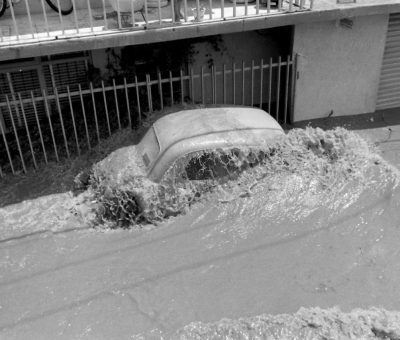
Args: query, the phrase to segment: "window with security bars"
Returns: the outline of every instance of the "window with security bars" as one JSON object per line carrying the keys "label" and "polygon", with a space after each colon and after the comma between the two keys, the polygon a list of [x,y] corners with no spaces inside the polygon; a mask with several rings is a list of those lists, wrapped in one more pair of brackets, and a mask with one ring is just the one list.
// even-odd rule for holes
{"label": "window with security bars", "polygon": [[[63,58],[57,57],[58,58],[35,59],[30,62],[25,62],[20,66],[13,62],[9,68],[3,66],[0,70],[0,104],[0,123],[2,123],[5,131],[12,129],[12,121],[10,115],[10,110],[7,104],[6,95],[10,102],[12,115],[16,127],[20,127],[24,125],[23,114],[24,112],[28,125],[32,122],[36,121],[35,112],[35,108],[32,103],[24,102],[22,110],[18,94],[21,96],[21,100],[33,97],[41,96],[44,89],[48,95],[54,94],[54,87],[56,86],[59,93],[67,93],[67,84],[72,92],[78,90],[78,84],[85,85],[89,82],[87,73],[89,56],[85,52],[78,55],[64,55]],[[45,115],[46,111],[43,101],[36,101],[36,112],[40,118]],[[60,98],[60,103],[68,102],[68,98]]]}

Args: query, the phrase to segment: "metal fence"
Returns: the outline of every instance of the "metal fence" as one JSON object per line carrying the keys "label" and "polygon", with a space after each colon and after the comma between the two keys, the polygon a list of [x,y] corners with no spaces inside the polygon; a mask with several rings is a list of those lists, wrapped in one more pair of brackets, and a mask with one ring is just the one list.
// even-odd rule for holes
{"label": "metal fence", "polygon": [[[60,12],[51,11],[45,0],[34,1],[24,0],[17,4],[12,5],[12,0],[5,0],[9,5],[5,13],[0,19],[0,47],[29,42],[36,42],[82,36],[101,35],[123,30],[140,30],[148,28],[159,28],[167,26],[198,24],[202,22],[217,21],[258,16],[263,16],[312,10],[314,0],[171,0],[86,0],[82,1],[70,0],[74,10],[68,15],[64,15]],[[184,18],[177,18],[179,11],[176,7],[179,2]],[[65,0],[53,0],[59,7]]]}
{"label": "metal fence", "polygon": [[267,111],[281,123],[288,123],[293,107],[296,76],[296,57],[289,56],[284,58],[246,62],[208,66],[204,66],[197,70],[190,68],[172,71],[159,71],[139,77],[135,75],[116,80],[101,81],[96,84],[78,84],[73,86],[55,87],[44,90],[14,93],[3,96],[4,100],[0,102],[0,176],[4,177],[6,173],[15,173],[25,172],[50,162],[73,157],[96,146],[101,140],[126,127],[139,128],[147,113],[164,109],[168,106],[187,103],[203,105],[214,104],[257,106]]}

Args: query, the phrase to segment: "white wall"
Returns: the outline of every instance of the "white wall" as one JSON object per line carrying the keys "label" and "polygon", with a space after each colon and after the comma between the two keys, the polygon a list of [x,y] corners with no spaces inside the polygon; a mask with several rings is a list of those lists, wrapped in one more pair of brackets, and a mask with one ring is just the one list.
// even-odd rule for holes
{"label": "white wall", "polygon": [[385,44],[388,21],[388,14],[353,18],[353,28],[343,28],[337,21],[321,22],[296,25],[295,30],[293,51],[299,54],[299,72],[300,77],[297,82],[294,115],[294,121],[326,117],[333,111],[333,116],[349,115],[373,112],[375,108],[377,90],[379,82],[380,71]]}

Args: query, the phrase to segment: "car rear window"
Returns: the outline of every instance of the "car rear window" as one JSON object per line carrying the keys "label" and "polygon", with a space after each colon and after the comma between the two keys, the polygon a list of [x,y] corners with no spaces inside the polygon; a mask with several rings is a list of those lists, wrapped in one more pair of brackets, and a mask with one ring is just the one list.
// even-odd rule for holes
{"label": "car rear window", "polygon": [[160,150],[160,148],[158,140],[155,132],[153,127],[151,127],[147,132],[141,141],[139,147],[142,159],[144,163],[147,168],[155,161],[159,154]]}

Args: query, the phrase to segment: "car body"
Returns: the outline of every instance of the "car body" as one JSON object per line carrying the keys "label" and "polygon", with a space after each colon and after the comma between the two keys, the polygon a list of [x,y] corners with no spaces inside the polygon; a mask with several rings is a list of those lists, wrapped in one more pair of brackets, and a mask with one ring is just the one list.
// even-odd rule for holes
{"label": "car body", "polygon": [[102,177],[108,179],[114,183],[128,182],[135,175],[141,175],[156,183],[160,182],[165,174],[175,161],[188,155],[206,151],[237,149],[253,147],[261,148],[270,145],[273,140],[285,134],[282,128],[267,112],[256,108],[240,106],[232,107],[216,107],[185,110],[167,115],[157,120],[150,128],[142,139],[137,145],[117,150],[96,166],[101,170]]}

